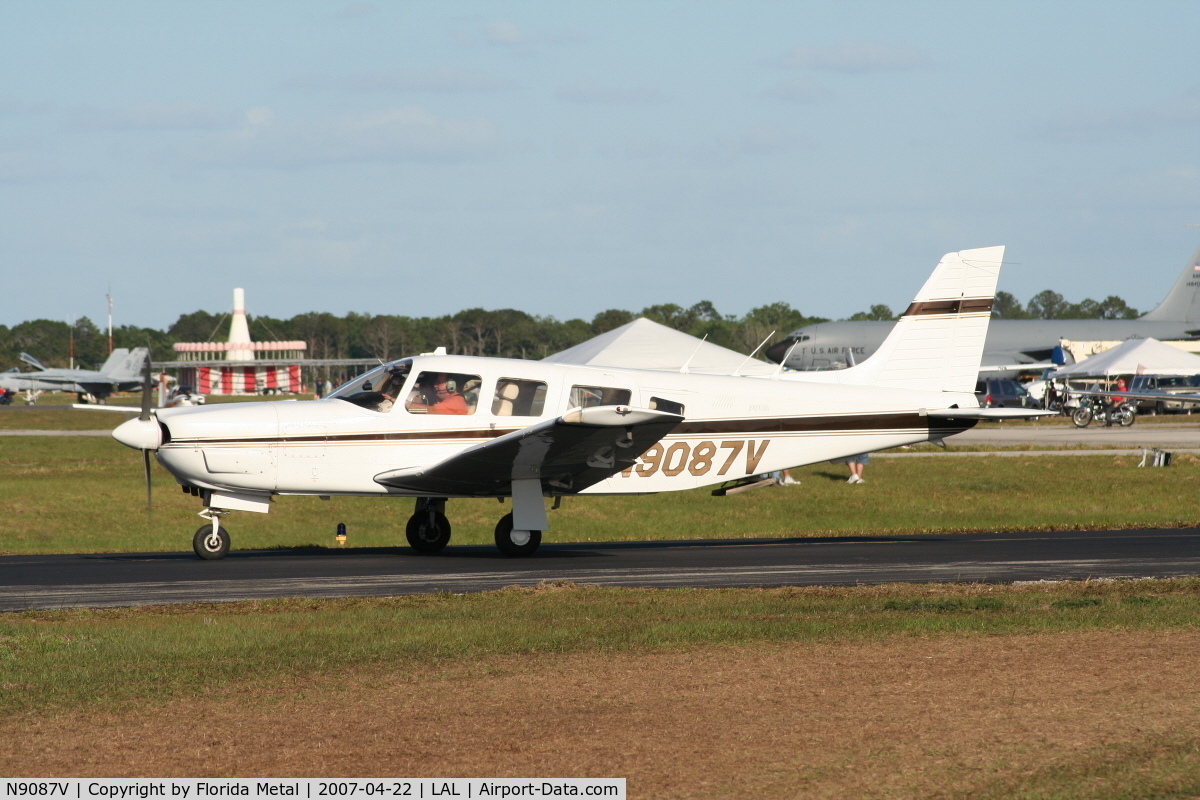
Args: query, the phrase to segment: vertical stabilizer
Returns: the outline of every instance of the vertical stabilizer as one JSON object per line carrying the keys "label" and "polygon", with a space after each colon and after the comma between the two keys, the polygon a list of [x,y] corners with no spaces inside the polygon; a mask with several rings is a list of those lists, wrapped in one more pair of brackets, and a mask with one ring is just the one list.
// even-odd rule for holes
{"label": "vertical stabilizer", "polygon": [[141,381],[143,375],[145,362],[148,356],[148,348],[136,348],[129,350],[119,348],[114,350],[102,367],[100,371],[105,377],[127,381]]}
{"label": "vertical stabilizer", "polygon": [[[837,383],[951,392],[973,392],[976,383],[1005,247],[998,246],[949,253],[945,255],[878,350],[858,366],[823,374]],[[796,373],[810,380],[820,373]]]}
{"label": "vertical stabilizer", "polygon": [[1200,322],[1200,248],[1198,248],[1188,261],[1179,277],[1166,297],[1156,308],[1144,315],[1142,319],[1150,321],[1177,321]]}
{"label": "vertical stabilizer", "polygon": [[101,366],[98,371],[106,376],[121,368],[121,366],[128,358],[131,352],[126,348],[116,348],[111,352],[106,360]]}

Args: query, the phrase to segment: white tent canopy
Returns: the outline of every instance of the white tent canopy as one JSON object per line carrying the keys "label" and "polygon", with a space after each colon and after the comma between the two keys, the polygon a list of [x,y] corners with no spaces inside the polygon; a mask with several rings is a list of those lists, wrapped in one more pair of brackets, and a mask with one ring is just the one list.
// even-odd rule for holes
{"label": "white tent canopy", "polygon": [[678,371],[686,364],[689,372],[711,374],[733,374],[737,369],[741,375],[767,375],[775,371],[776,366],[757,359],[748,360],[745,355],[700,339],[644,318],[639,319],[543,359],[548,362],[636,369]]}
{"label": "white tent canopy", "polygon": [[1183,351],[1152,338],[1127,340],[1110,349],[1092,356],[1080,362],[1057,370],[1052,377],[1056,378],[1095,377],[1113,375],[1200,375],[1200,356]]}

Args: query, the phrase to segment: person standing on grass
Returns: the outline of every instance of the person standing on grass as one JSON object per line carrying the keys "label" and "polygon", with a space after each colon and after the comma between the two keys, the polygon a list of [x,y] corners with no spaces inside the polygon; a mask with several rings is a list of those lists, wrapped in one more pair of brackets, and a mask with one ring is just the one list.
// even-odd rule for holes
{"label": "person standing on grass", "polygon": [[844,463],[848,465],[851,474],[847,480],[847,483],[854,484],[860,484],[864,483],[863,472],[865,465],[870,463],[868,452],[856,455],[832,460],[831,463]]}

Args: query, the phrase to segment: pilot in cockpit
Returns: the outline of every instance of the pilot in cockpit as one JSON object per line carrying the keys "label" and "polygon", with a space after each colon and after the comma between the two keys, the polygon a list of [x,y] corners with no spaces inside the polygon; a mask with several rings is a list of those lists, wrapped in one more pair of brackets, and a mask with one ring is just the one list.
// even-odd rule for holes
{"label": "pilot in cockpit", "polygon": [[423,373],[419,378],[413,396],[404,404],[410,412],[449,415],[466,415],[472,412],[459,388],[457,376],[450,376],[445,373]]}

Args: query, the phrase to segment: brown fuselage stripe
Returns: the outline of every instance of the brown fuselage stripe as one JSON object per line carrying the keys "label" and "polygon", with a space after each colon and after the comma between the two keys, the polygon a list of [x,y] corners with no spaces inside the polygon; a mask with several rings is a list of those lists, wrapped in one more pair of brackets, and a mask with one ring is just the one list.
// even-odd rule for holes
{"label": "brown fuselage stripe", "polygon": [[964,298],[953,300],[923,301],[911,303],[902,316],[941,315],[965,313],[980,313],[992,311],[994,298]]}
{"label": "brown fuselage stripe", "polygon": [[[816,433],[923,429],[951,433],[961,432],[974,426],[975,420],[945,420],[910,413],[764,419],[760,418],[682,422],[666,435],[684,435],[763,434],[801,432]],[[418,431],[387,433],[337,434],[327,436],[208,439],[172,439],[170,444],[182,446],[208,446],[226,444],[337,444],[357,442],[377,442],[425,440],[472,440],[496,438],[520,429],[478,429],[449,431]]]}

